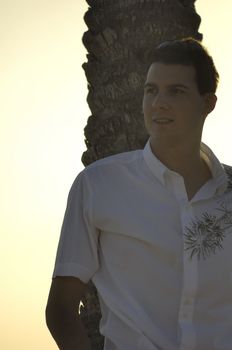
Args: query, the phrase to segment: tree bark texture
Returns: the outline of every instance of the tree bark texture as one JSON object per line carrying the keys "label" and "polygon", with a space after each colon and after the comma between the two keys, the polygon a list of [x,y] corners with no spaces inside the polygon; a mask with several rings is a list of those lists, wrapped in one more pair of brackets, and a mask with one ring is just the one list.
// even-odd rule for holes
{"label": "tree bark texture", "polygon": [[[92,114],[89,118],[84,131],[87,150],[82,154],[82,161],[85,166],[100,158],[126,151],[143,148],[148,138],[143,122],[142,105],[143,87],[147,71],[151,63],[151,54],[156,45],[162,41],[177,39],[190,36],[201,41],[202,36],[198,31],[201,19],[195,10],[195,0],[87,0],[89,7],[84,18],[89,30],[83,34],[83,43],[88,51],[87,60],[83,65],[87,80],[89,90],[87,100]],[[90,291],[83,301],[84,305],[81,309],[81,317],[87,328],[92,344],[93,350],[103,350],[103,340],[98,331],[98,325],[100,317],[100,311],[95,288],[90,283]]]}
{"label": "tree bark texture", "polygon": [[201,40],[202,36],[198,31],[200,18],[195,11],[194,1],[188,0],[88,0],[89,9],[85,15],[85,21],[89,29],[83,36],[83,42],[88,51],[88,60],[83,66],[87,79],[89,91],[87,99],[92,114],[89,118],[85,130],[85,140],[87,148],[82,157],[83,164],[87,165],[98,159],[114,154],[143,147],[147,139],[147,134],[143,125],[142,104],[143,85],[149,64],[152,51],[157,44],[165,40],[181,38],[189,36]]}

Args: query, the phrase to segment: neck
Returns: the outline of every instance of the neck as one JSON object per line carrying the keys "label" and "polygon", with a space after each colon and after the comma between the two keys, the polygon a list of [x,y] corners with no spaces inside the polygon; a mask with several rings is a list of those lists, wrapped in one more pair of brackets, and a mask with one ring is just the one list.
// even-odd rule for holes
{"label": "neck", "polygon": [[191,199],[199,189],[203,185],[211,178],[211,173],[208,167],[203,159],[202,160],[200,149],[200,141],[190,146],[188,143],[186,146],[180,145],[182,146],[177,145],[169,147],[156,147],[156,144],[151,140],[150,142],[152,151],[159,160],[171,170],[178,173],[183,177],[185,184],[187,194],[189,199]]}
{"label": "neck", "polygon": [[185,173],[189,172],[193,168],[199,167],[202,163],[200,152],[200,144],[196,145],[190,149],[189,147],[184,147],[183,145],[179,147],[177,146],[173,147],[173,145],[170,147],[158,147],[153,143],[151,141],[151,147],[152,151],[159,160],[166,166],[170,169],[178,173],[183,176]]}

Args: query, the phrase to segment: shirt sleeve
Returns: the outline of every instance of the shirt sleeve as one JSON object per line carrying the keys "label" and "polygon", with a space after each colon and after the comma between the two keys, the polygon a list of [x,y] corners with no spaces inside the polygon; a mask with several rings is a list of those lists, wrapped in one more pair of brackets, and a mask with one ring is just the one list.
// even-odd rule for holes
{"label": "shirt sleeve", "polygon": [[58,246],[53,278],[56,276],[70,276],[77,277],[85,283],[88,282],[99,268],[98,249],[98,242],[99,230],[94,226],[92,218],[92,192],[85,171],[82,171],[76,178],[71,188],[69,193],[67,205],[61,230],[60,238]]}

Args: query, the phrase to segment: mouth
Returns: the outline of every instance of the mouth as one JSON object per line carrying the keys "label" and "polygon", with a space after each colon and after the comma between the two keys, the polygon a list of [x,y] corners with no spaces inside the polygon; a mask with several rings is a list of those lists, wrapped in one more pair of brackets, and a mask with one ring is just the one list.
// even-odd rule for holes
{"label": "mouth", "polygon": [[154,122],[157,124],[163,124],[161,125],[169,124],[173,122],[173,120],[168,118],[154,118],[153,121]]}

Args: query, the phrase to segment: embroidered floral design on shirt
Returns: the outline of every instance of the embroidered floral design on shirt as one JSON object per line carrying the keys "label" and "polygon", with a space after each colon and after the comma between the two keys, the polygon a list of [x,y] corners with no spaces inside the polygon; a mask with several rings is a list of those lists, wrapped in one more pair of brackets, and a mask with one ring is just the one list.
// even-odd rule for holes
{"label": "embroidered floral design on shirt", "polygon": [[225,205],[221,205],[221,208],[216,209],[221,212],[223,212],[221,216],[212,215],[207,212],[203,213],[202,218],[197,220],[193,220],[190,226],[185,228],[186,232],[184,235],[185,237],[185,249],[190,251],[190,258],[197,256],[198,259],[202,258],[205,259],[213,253],[214,255],[218,250],[223,249],[222,242],[226,235],[226,230],[232,226],[232,211],[228,209]]}
{"label": "embroidered floral design on shirt", "polygon": [[230,192],[232,189],[232,167],[224,164],[224,166],[223,164],[227,177],[228,181],[227,192]]}

